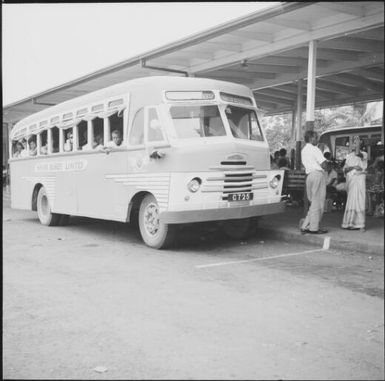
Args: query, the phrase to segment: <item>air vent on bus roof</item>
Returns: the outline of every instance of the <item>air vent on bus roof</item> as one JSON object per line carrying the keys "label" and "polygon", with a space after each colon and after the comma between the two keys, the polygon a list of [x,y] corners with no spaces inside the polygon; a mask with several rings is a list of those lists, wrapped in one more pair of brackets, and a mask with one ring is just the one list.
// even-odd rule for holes
{"label": "air vent on bus roof", "polygon": [[77,110],[76,114],[77,116],[81,116],[87,113],[88,109],[87,108],[83,108],[79,110]]}
{"label": "air vent on bus roof", "polygon": [[115,107],[119,105],[123,104],[123,99],[119,99],[111,101],[108,103],[108,107]]}
{"label": "air vent on bus roof", "polygon": [[73,113],[71,112],[69,113],[67,113],[63,115],[63,120],[67,120],[73,118]]}
{"label": "air vent on bus roof", "polygon": [[104,105],[103,104],[99,104],[99,105],[92,106],[91,111],[92,109],[92,112],[102,111],[104,107]]}

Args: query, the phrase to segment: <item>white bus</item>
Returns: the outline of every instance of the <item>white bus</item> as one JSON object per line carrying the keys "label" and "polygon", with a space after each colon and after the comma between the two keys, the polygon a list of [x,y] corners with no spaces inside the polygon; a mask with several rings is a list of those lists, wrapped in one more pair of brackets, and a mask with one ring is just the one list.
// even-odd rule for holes
{"label": "white bus", "polygon": [[163,248],[170,246],[173,241],[178,224],[208,221],[221,221],[225,232],[232,238],[245,238],[257,216],[283,212],[284,205],[281,201],[283,170],[270,170],[270,160],[268,143],[257,117],[257,108],[251,90],[244,86],[223,81],[195,78],[160,76],[135,79],[78,97],[46,109],[26,118],[15,125],[10,134],[10,161],[11,207],[36,211],[41,223],[50,226],[67,224],[70,215],[126,222],[137,221],[144,242],[150,247]]}

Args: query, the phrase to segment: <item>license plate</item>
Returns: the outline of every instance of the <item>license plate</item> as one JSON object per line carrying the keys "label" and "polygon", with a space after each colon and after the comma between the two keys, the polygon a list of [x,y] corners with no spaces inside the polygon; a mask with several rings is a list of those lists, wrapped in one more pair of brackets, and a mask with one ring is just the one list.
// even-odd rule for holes
{"label": "license plate", "polygon": [[228,201],[249,201],[253,199],[253,193],[233,193],[228,195]]}

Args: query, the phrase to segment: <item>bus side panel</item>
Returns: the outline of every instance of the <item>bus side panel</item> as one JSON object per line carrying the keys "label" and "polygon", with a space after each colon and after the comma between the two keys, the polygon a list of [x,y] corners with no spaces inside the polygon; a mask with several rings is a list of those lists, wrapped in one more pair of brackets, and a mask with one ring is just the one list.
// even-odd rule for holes
{"label": "bus side panel", "polygon": [[[34,161],[29,161],[20,159],[10,162],[10,179],[11,201],[11,207],[17,209],[32,210],[32,195],[34,187],[39,181],[42,181],[46,179],[39,179],[33,176],[33,172]],[[46,184],[49,180],[47,179]]]}
{"label": "bus side panel", "polygon": [[83,173],[78,172],[75,177],[77,201],[76,210],[76,214],[84,216],[111,220],[122,221],[126,221],[129,197],[128,195],[129,191],[125,179],[127,175],[127,151],[113,151],[108,154],[100,151],[84,155],[86,159],[86,169]]}

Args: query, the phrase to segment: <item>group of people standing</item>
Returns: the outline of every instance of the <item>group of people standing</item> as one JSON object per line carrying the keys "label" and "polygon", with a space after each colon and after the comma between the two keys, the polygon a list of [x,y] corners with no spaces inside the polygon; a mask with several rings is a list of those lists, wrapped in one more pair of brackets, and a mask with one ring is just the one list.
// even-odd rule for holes
{"label": "group of people standing", "polygon": [[[321,234],[327,233],[326,229],[320,227],[324,209],[326,195],[327,177],[324,175],[327,170],[329,161],[325,157],[322,152],[317,146],[319,138],[317,132],[308,130],[305,134],[305,145],[301,152],[302,163],[305,168],[306,176],[306,191],[310,206],[306,217],[300,221],[300,233]],[[359,136],[355,136],[353,140],[353,149],[351,153],[347,155],[343,169],[346,179],[346,183],[347,199],[342,223],[341,227],[345,229],[365,231],[365,206],[366,188],[365,179],[367,164],[367,153],[360,149],[360,140]]]}
{"label": "group of people standing", "polygon": [[278,169],[289,170],[290,168],[290,160],[287,156],[287,151],[285,148],[281,148],[281,149],[274,152],[274,157],[272,156],[270,157],[271,165],[271,169]]}

